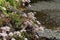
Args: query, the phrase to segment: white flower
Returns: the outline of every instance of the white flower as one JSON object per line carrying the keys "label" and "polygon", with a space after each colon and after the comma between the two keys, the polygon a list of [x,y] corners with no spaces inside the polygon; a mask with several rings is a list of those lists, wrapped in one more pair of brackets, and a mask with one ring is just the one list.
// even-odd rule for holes
{"label": "white flower", "polygon": [[17,40],[14,38],[10,39],[13,40]]}
{"label": "white flower", "polygon": [[13,33],[11,32],[10,31],[9,36],[13,36]]}
{"label": "white flower", "polygon": [[23,29],[19,32],[25,32],[27,31]]}
{"label": "white flower", "polygon": [[17,35],[20,37],[21,37],[21,34]]}
{"label": "white flower", "polygon": [[26,13],[23,13],[22,15],[23,17],[27,17]]}
{"label": "white flower", "polygon": [[7,33],[2,33],[1,36],[6,37],[7,35]]}
{"label": "white flower", "polygon": [[31,6],[29,3],[28,7],[30,8]]}
{"label": "white flower", "polygon": [[1,27],[1,29],[6,30],[6,28],[5,27]]}
{"label": "white flower", "polygon": [[36,23],[40,25],[41,23],[39,21],[35,21],[38,22]]}
{"label": "white flower", "polygon": [[26,30],[22,30],[25,32],[26,32]]}
{"label": "white flower", "polygon": [[32,25],[32,22],[28,21],[27,20],[28,25]]}
{"label": "white flower", "polygon": [[28,18],[32,19],[34,17],[31,15],[29,15]]}
{"label": "white flower", "polygon": [[38,35],[35,35],[37,39],[38,37],[39,39]]}
{"label": "white flower", "polygon": [[19,31],[15,31],[14,34],[19,36],[20,37],[21,37],[21,33]]}
{"label": "white flower", "polygon": [[19,32],[26,32],[25,27]]}
{"label": "white flower", "polygon": [[24,40],[28,40],[26,37]]}
{"label": "white flower", "polygon": [[40,28],[35,28],[35,31],[38,31],[39,29]]}
{"label": "white flower", "polygon": [[25,26],[29,25],[28,24],[27,22],[28,21],[24,22]]}
{"label": "white flower", "polygon": [[5,15],[1,14],[2,17],[5,17],[3,16]]}
{"label": "white flower", "polygon": [[3,37],[3,40],[7,40],[6,37]]}
{"label": "white flower", "polygon": [[34,13],[30,12],[29,14],[28,12],[28,18],[32,19],[34,17]]}
{"label": "white flower", "polygon": [[28,0],[26,1],[29,3],[32,1]]}
{"label": "white flower", "polygon": [[36,19],[36,17],[34,17],[31,19],[35,21]]}
{"label": "white flower", "polygon": [[0,28],[4,30],[6,31],[10,31],[10,27],[6,26]]}
{"label": "white flower", "polygon": [[23,31],[24,30],[19,31],[22,33]]}
{"label": "white flower", "polygon": [[19,2],[19,0],[15,0],[18,2]]}
{"label": "white flower", "polygon": [[27,14],[30,15],[34,16],[34,14],[35,13],[31,12]]}
{"label": "white flower", "polygon": [[10,27],[6,26],[4,27],[6,27],[6,31],[10,31]]}
{"label": "white flower", "polygon": [[14,31],[14,34],[16,34],[16,31]]}
{"label": "white flower", "polygon": [[21,33],[19,31],[15,31],[14,34],[18,34],[17,35]]}
{"label": "white flower", "polygon": [[36,14],[36,12],[33,13]]}
{"label": "white flower", "polygon": [[30,3],[32,1],[28,0],[22,0],[22,2],[26,2]]}
{"label": "white flower", "polygon": [[39,29],[42,31],[44,31],[44,27],[40,26]]}
{"label": "white flower", "polygon": [[25,6],[24,2],[22,5]]}
{"label": "white flower", "polygon": [[3,6],[2,9],[6,10],[5,6],[4,8]]}
{"label": "white flower", "polygon": [[21,32],[17,31],[17,35],[18,34]]}

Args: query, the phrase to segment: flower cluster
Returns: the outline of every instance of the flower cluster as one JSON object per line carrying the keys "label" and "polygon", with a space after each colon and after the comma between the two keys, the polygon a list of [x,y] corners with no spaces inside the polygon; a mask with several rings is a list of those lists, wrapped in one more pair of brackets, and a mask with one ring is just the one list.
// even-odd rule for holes
{"label": "flower cluster", "polygon": [[[8,5],[12,7],[13,6],[15,9],[17,9],[18,11],[17,12],[15,12],[16,10],[15,11],[13,10],[13,12],[8,10],[8,9],[13,9],[9,7],[9,8],[7,9],[7,7],[4,6],[4,7],[1,8],[3,9],[3,13],[5,13],[3,14],[5,16],[1,17],[2,21],[3,21],[2,26],[0,27],[0,36],[2,36],[2,38],[3,40],[20,40],[20,39],[23,39],[23,40],[29,40],[29,39],[31,40],[34,39],[36,37],[36,38],[39,38],[38,35],[36,34],[37,33],[37,31],[42,31],[43,32],[44,31],[44,27],[41,25],[41,23],[37,20],[37,18],[35,17],[36,12],[24,12],[22,14],[18,14],[19,13],[19,9],[16,8],[18,5],[17,4],[19,4],[19,3],[17,3],[17,2],[19,2],[20,0],[15,0],[15,1],[17,1],[17,2],[13,2],[14,0],[13,1],[8,1],[8,2],[10,2],[11,5]],[[30,0],[22,0],[22,3],[21,4],[25,7],[28,8],[28,7],[31,7],[30,3],[31,1]],[[4,0],[6,3],[7,4],[7,1]],[[7,10],[9,11],[7,12]],[[26,33],[24,34],[24,32]],[[11,4],[11,3],[13,3]],[[6,13],[8,13],[6,14]],[[12,24],[10,25],[10,24]],[[29,34],[31,34],[29,35]],[[17,3],[17,4],[16,4]],[[13,5],[12,4],[13,4]],[[7,5],[6,5],[7,6]],[[12,5],[12,6],[11,6]],[[5,14],[5,15],[4,14]],[[5,24],[6,24],[6,25]],[[32,36],[31,36],[32,35]],[[30,38],[31,38],[31,39]]]}
{"label": "flower cluster", "polygon": [[[15,36],[17,36],[21,38],[21,37],[25,37],[20,34],[23,32],[28,32],[26,31],[33,32],[31,31],[35,32],[40,31],[38,30],[43,31],[44,31],[44,27],[42,27],[40,22],[37,20],[36,19],[34,12],[30,12],[28,13],[24,13],[20,16],[24,17],[24,20],[21,26],[19,26],[23,29],[16,31],[17,30],[12,30],[11,32],[12,27],[14,29],[13,27],[7,26],[1,27],[2,31],[0,34],[1,37],[2,35],[3,39],[4,40],[4,39],[7,40],[7,39],[5,38],[10,37],[11,40],[16,40]],[[34,35],[38,38],[37,34]],[[26,40],[28,40],[28,38],[23,39]],[[18,28],[19,28],[19,27],[18,26]]]}
{"label": "flower cluster", "polygon": [[24,6],[31,7],[30,2],[32,1],[28,0],[22,0],[22,5]]}
{"label": "flower cluster", "polygon": [[[4,37],[3,38],[3,40],[7,40],[9,38],[7,37],[11,37],[9,39],[13,40],[17,40],[13,37],[17,36],[20,37],[24,37],[22,36],[21,35],[22,32],[20,31],[13,31],[15,32],[10,31],[11,28],[7,26],[1,27],[1,30],[0,31],[3,31],[1,32],[0,33],[0,36]],[[8,32],[8,33],[7,34],[7,32]]]}

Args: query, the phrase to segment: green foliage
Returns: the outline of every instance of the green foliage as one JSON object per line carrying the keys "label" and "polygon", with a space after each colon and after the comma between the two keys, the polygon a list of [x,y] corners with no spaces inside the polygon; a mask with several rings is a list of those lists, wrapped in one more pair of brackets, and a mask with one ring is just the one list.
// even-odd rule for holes
{"label": "green foliage", "polygon": [[0,6],[2,4],[2,0],[0,0]]}
{"label": "green foliage", "polygon": [[5,0],[11,4],[9,5],[15,6],[13,7],[18,8],[19,7],[19,3],[21,3],[16,1],[16,0]]}
{"label": "green foliage", "polygon": [[[19,7],[19,3],[21,3],[16,1],[16,0],[0,0],[0,10],[2,10],[4,16],[5,16],[9,15],[9,11],[7,14],[7,9],[11,7],[10,6],[11,4],[14,8],[18,8]],[[14,15],[10,15],[13,23],[15,27],[17,27],[22,23],[22,19],[20,19],[20,15],[14,13],[10,13]]]}
{"label": "green foliage", "polygon": [[3,13],[6,17],[7,14],[7,11],[5,7],[0,6],[0,11],[1,9]]}
{"label": "green foliage", "polygon": [[13,13],[9,16],[11,16],[12,23],[15,25],[13,26],[17,28],[21,26],[19,26],[23,21],[23,19],[19,17],[21,16],[15,13]]}
{"label": "green foliage", "polygon": [[20,37],[16,35],[14,35],[13,38],[15,38],[17,40],[24,40],[24,37]]}
{"label": "green foliage", "polygon": [[1,27],[3,23],[2,19],[0,19],[0,27]]}
{"label": "green foliage", "polygon": [[33,35],[29,33],[25,32],[23,32],[21,33],[24,38],[28,38],[28,40],[33,40]]}

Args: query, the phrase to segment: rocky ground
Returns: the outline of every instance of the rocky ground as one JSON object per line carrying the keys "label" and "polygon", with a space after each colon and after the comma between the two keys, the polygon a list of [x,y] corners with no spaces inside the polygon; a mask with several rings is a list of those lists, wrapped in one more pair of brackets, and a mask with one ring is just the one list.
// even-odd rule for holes
{"label": "rocky ground", "polygon": [[32,4],[32,8],[31,6],[30,10],[38,11],[42,11],[47,14],[51,16],[49,17],[54,20],[57,24],[58,25],[60,26],[60,3],[54,2],[49,2],[41,1],[43,2],[39,2]]}
{"label": "rocky ground", "polygon": [[31,5],[33,6],[29,9],[39,11],[47,9],[52,9],[50,10],[57,9],[59,10],[60,8],[60,3],[51,2],[47,2],[43,1],[42,2],[38,2]]}

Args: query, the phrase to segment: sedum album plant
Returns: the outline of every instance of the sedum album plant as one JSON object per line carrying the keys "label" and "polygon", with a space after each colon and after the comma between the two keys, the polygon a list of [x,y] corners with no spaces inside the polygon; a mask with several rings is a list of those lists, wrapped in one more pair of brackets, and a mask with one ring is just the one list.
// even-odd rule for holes
{"label": "sedum album plant", "polygon": [[[30,0],[0,0],[0,35],[1,35],[0,40],[4,39],[3,40],[38,40],[37,36],[38,37],[37,32],[39,30],[43,31],[44,30],[44,27],[41,26],[41,23],[36,18],[34,13],[36,13],[36,12],[27,12],[26,10],[28,10],[29,7],[31,7],[30,3],[31,1]],[[24,11],[26,11],[25,13]],[[40,26],[41,26],[41,27]]]}

